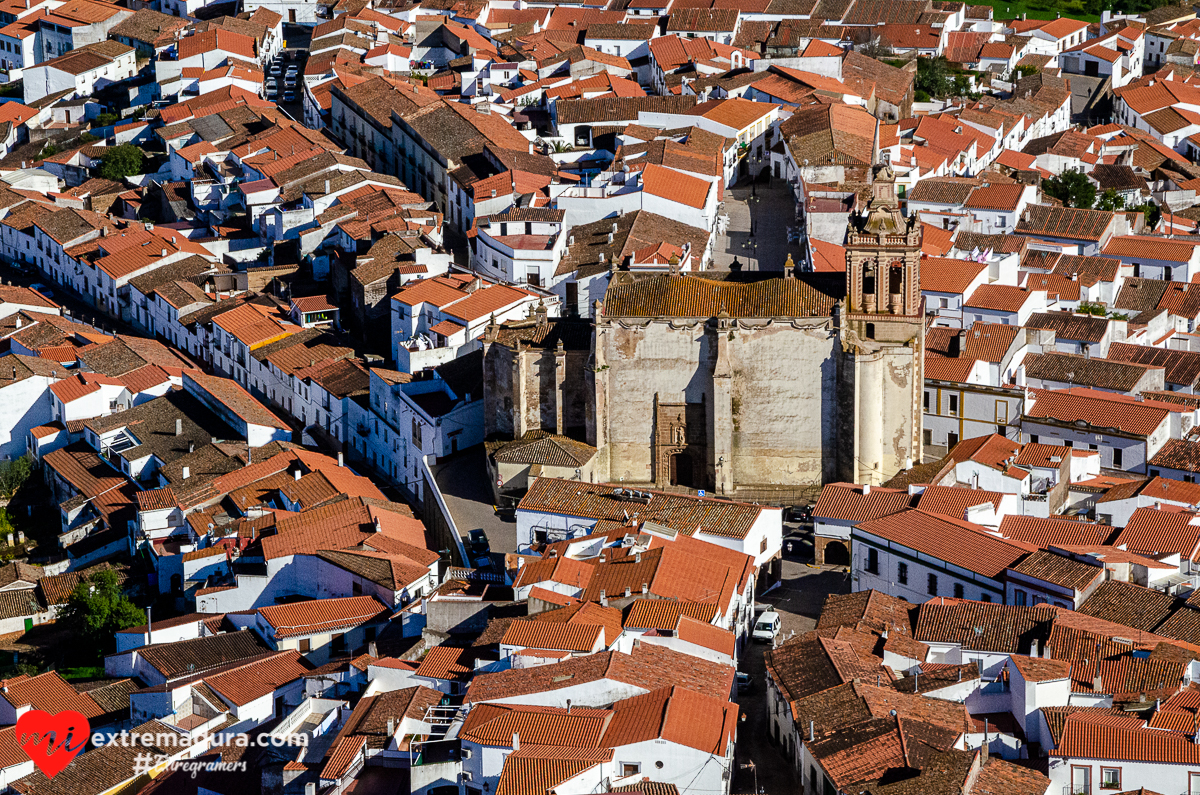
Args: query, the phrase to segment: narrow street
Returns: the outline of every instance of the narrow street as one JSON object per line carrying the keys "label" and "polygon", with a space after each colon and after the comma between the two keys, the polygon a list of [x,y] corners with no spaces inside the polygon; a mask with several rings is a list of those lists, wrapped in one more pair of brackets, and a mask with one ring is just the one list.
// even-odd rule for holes
{"label": "narrow street", "polygon": [[494,563],[503,565],[502,553],[517,551],[516,522],[504,521],[495,514],[492,494],[483,444],[460,451],[455,455],[444,459],[434,467],[434,474],[460,535],[465,543],[471,530],[482,529],[487,534],[492,552],[502,558]]}
{"label": "narrow street", "polygon": [[[737,695],[735,700],[742,708],[746,720],[739,723],[735,773],[732,793],[750,793],[760,792],[771,793],[787,793],[799,790],[798,778],[791,764],[771,741],[767,723],[766,673],[764,656],[770,647],[765,643],[749,641],[743,649],[739,664],[739,670],[750,675],[753,685],[749,692]],[[814,629],[826,597],[833,593],[849,592],[848,574],[835,567],[813,567],[796,557],[784,558],[782,584],[757,600],[780,613],[782,621],[780,643],[791,637]]]}
{"label": "narrow street", "polygon": [[787,228],[795,223],[795,203],[791,188],[784,179],[764,179],[754,183],[741,183],[725,191],[723,213],[729,217],[729,223],[724,233],[718,234],[714,249],[713,266],[719,270],[729,270],[735,259],[747,271],[782,271],[789,252],[796,263],[800,260],[800,246],[787,240]]}

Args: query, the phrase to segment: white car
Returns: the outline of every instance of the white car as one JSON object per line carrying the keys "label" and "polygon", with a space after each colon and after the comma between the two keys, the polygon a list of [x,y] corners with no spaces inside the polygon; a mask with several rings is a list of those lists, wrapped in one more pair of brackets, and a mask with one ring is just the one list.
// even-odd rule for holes
{"label": "white car", "polygon": [[762,614],[755,623],[752,633],[752,637],[755,641],[772,642],[778,634],[781,627],[781,622],[780,615],[774,611],[767,611]]}

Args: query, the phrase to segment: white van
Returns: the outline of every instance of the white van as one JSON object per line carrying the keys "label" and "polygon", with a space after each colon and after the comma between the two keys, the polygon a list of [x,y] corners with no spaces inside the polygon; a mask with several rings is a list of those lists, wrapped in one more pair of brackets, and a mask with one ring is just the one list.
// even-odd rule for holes
{"label": "white van", "polygon": [[752,638],[757,641],[772,642],[781,629],[781,620],[779,614],[774,611],[767,611],[760,616],[754,626],[752,633]]}

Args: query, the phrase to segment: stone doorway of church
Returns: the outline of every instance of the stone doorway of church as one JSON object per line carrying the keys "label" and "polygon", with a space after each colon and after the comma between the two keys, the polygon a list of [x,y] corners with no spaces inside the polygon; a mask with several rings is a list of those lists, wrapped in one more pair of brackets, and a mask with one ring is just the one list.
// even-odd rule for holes
{"label": "stone doorway of church", "polygon": [[694,470],[691,458],[687,453],[677,453],[670,456],[670,485],[694,488]]}

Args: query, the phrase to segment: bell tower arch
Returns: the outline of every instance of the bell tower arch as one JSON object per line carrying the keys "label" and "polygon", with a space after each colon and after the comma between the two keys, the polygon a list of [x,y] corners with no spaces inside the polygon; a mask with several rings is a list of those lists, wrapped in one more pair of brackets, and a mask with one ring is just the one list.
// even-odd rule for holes
{"label": "bell tower arch", "polygon": [[881,314],[916,316],[920,314],[920,285],[921,229],[915,218],[905,218],[901,212],[896,194],[895,175],[888,165],[878,166],[872,185],[872,198],[865,211],[851,218],[848,225],[846,245],[847,269],[847,309],[850,314]]}

